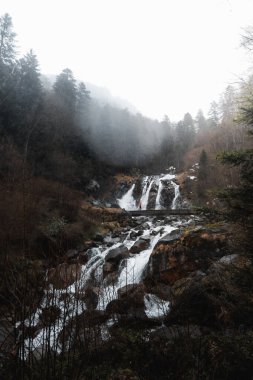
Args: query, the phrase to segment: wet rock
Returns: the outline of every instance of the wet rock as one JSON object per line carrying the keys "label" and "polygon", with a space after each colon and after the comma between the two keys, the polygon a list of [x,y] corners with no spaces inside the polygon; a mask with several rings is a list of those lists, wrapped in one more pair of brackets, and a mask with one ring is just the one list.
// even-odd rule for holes
{"label": "wet rock", "polygon": [[39,317],[40,321],[42,322],[43,326],[49,326],[55,323],[56,320],[60,317],[61,313],[61,311],[59,307],[55,306],[50,306],[43,309]]}
{"label": "wet rock", "polygon": [[141,230],[137,230],[139,231],[131,231],[130,236],[131,239],[134,239],[142,235],[143,233],[143,231]]}
{"label": "wet rock", "polygon": [[147,319],[145,312],[144,296],[145,292],[144,293],[145,288],[143,284],[130,284],[118,290],[119,299],[114,300],[110,302],[107,306],[106,311],[110,314],[118,314],[127,319]]}
{"label": "wet rock", "polygon": [[113,262],[105,262],[103,266],[103,274],[105,278],[109,273],[114,272],[117,268]]}
{"label": "wet rock", "polygon": [[95,310],[97,306],[99,297],[99,293],[100,289],[96,287],[90,287],[85,290],[85,294],[83,298],[83,299],[85,302],[86,306],[88,310]]}
{"label": "wet rock", "polygon": [[108,262],[117,262],[121,261],[121,260],[129,257],[129,252],[128,248],[123,245],[122,245],[118,247],[110,250],[107,254],[105,258],[105,261]]}
{"label": "wet rock", "polygon": [[143,231],[144,230],[149,230],[150,229],[150,225],[148,223],[144,223],[140,226],[142,227],[138,227],[141,228],[139,229]]}
{"label": "wet rock", "polygon": [[170,233],[169,233],[166,235],[161,239],[159,241],[157,244],[157,245],[162,244],[168,244],[172,243],[176,241],[181,237],[183,233],[176,233],[178,234],[174,233],[173,235],[173,231]]}
{"label": "wet rock", "polygon": [[162,180],[163,188],[162,187],[160,202],[162,206],[166,208],[170,208],[172,204],[175,194],[175,189],[171,181],[167,180]]}
{"label": "wet rock", "polygon": [[139,253],[144,250],[148,248],[150,240],[148,237],[148,239],[140,238],[140,239],[136,241],[132,247],[130,249],[130,253],[138,254]]}
{"label": "wet rock", "polygon": [[147,206],[147,210],[154,209],[155,209],[157,193],[158,189],[158,185],[154,182],[153,181],[149,195],[148,203]]}
{"label": "wet rock", "polygon": [[102,234],[98,233],[97,233],[94,238],[95,241],[99,242],[103,242],[104,240],[104,238]]}
{"label": "wet rock", "polygon": [[146,271],[148,277],[150,276],[169,285],[173,285],[177,281],[188,276],[192,273],[198,270],[206,271],[214,260],[216,260],[223,256],[227,250],[228,232],[222,229],[213,229],[201,227],[188,231],[183,234],[172,236],[170,234],[158,242],[151,255]]}
{"label": "wet rock", "polygon": [[145,287],[144,284],[129,284],[125,286],[118,289],[118,296],[120,299],[125,297],[129,297],[135,296],[140,297],[139,302],[141,302],[141,300],[143,297],[145,291]]}

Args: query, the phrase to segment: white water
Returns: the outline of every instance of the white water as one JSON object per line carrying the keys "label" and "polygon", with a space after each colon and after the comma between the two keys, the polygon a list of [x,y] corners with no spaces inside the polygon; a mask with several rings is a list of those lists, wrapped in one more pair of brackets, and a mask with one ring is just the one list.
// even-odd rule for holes
{"label": "white water", "polygon": [[[164,236],[172,231],[177,227],[167,225],[163,227],[160,226],[151,228],[150,230],[145,230],[142,237],[148,236],[151,240],[148,248],[137,254],[132,255],[132,256],[125,260],[124,265],[119,272],[118,278],[116,282],[112,285],[106,286],[106,279],[103,285],[103,290],[100,295],[97,309],[104,310],[110,301],[118,297],[118,290],[123,287],[130,284],[137,284],[141,281],[143,273],[149,260],[151,254],[157,242]],[[125,246],[130,249],[135,242],[134,240],[127,239],[123,242]],[[155,237],[149,234],[154,231],[159,232]]]}
{"label": "white water", "polygon": [[163,181],[171,181],[175,189],[175,197],[173,201],[173,205],[172,208],[176,208],[175,207],[176,202],[179,195],[179,186],[172,181],[175,177],[175,175],[170,174],[163,175],[159,176],[144,176],[142,183],[142,191],[139,203],[137,206],[137,200],[135,200],[133,196],[133,192],[135,187],[134,183],[124,196],[122,198],[117,200],[118,204],[119,204],[120,208],[124,209],[127,211],[136,210],[140,208],[144,210],[148,209],[147,208],[151,189],[154,182],[158,188],[155,205],[155,209],[162,209],[161,202],[161,194],[163,187]]}
{"label": "white water", "polygon": [[[142,237],[150,237],[150,242],[148,248],[137,254],[131,254],[128,259],[122,260],[114,284],[108,284],[107,278],[103,279],[103,267],[107,253],[111,250],[123,244],[130,249],[139,238],[130,238],[131,232],[138,232],[140,226],[129,230],[127,236],[123,242],[117,243],[108,248],[107,242],[114,242],[110,235],[106,236],[105,243],[89,251],[88,262],[84,265],[82,265],[80,279],[65,289],[55,290],[51,284],[46,292],[39,309],[24,322],[26,326],[35,326],[39,323],[42,310],[47,307],[53,306],[57,307],[61,310],[61,314],[51,329],[47,327],[40,330],[38,334],[34,339],[30,338],[25,341],[25,347],[24,358],[28,355],[31,350],[44,344],[47,340],[54,351],[61,352],[61,346],[58,337],[65,325],[73,318],[86,310],[86,304],[77,296],[85,293],[85,288],[92,277],[92,285],[99,288],[98,302],[97,309],[104,310],[110,301],[118,298],[118,290],[123,287],[130,284],[138,284],[142,279],[146,267],[149,261],[150,256],[155,246],[160,239],[175,229],[181,223],[180,221],[172,226],[168,224],[163,226],[151,219],[146,219],[145,222],[147,226],[143,233]],[[163,176],[147,177],[143,178],[143,187],[141,199],[142,205],[142,209],[146,210],[151,188],[155,181],[158,187],[156,199],[156,209],[161,208],[161,194],[164,180],[171,180],[175,190],[175,195],[172,204],[172,209],[176,208],[179,195],[180,197],[179,185],[172,181],[176,176],[168,174]],[[152,294],[148,294],[144,296],[145,311],[146,315],[151,318],[156,318],[165,315],[169,309],[169,302],[160,300],[158,297]],[[133,196],[135,185],[134,183],[126,194],[118,201],[120,207],[126,210],[137,210],[136,201]],[[68,296],[67,305],[63,296]],[[103,326],[107,332],[107,327]]]}
{"label": "white water", "polygon": [[179,185],[172,181],[171,181],[173,185],[175,190],[175,194],[174,199],[173,199],[171,208],[174,209],[178,208],[177,207],[177,202],[180,195]]}
{"label": "white water", "polygon": [[154,181],[154,179],[151,179],[148,186],[148,178],[150,177],[146,177],[147,179],[146,183],[145,181],[145,187],[144,185],[143,190],[140,202],[141,208],[141,209],[146,210],[147,208],[149,197],[150,192],[152,185]]}
{"label": "white water", "polygon": [[161,178],[159,181],[157,195],[156,199],[155,208],[157,210],[162,209],[162,207],[160,203],[162,188],[163,190],[163,184]]}
{"label": "white water", "polygon": [[150,318],[157,318],[161,317],[165,315],[169,312],[169,305],[170,305],[169,301],[166,301],[162,300],[155,295],[153,294],[146,294],[144,298],[145,310],[146,315]]}
{"label": "white water", "polygon": [[124,196],[120,199],[118,199],[118,203],[120,207],[120,208],[124,209],[128,211],[131,210],[135,210],[137,209],[136,205],[136,201],[133,196],[133,192],[135,187],[135,184],[132,185],[132,186]]}

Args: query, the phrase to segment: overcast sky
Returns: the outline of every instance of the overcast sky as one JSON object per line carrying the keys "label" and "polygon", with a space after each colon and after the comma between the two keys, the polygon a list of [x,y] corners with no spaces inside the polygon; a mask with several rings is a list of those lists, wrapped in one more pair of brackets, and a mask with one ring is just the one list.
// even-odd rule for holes
{"label": "overcast sky", "polygon": [[250,62],[240,45],[240,36],[246,26],[253,25],[253,0],[66,0],[0,0],[0,14],[9,13],[13,19],[14,29],[17,34],[20,54],[26,53],[31,47],[37,55],[42,73],[49,74],[58,74],[63,68],[70,67],[76,78],[106,87],[115,95],[125,98],[135,105],[145,115],[160,119],[166,114],[173,120],[178,120],[188,111],[194,116],[199,108],[207,111],[212,100],[216,100],[227,84],[238,81],[238,77],[246,70]]}

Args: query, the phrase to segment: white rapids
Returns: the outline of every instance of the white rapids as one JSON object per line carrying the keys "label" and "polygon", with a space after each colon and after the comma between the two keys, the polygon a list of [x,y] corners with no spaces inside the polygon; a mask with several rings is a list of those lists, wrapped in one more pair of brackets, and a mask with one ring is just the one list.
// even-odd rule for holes
{"label": "white rapids", "polygon": [[[151,255],[158,241],[183,224],[181,218],[172,223],[167,220],[157,220],[157,218],[146,218],[140,217],[135,219],[136,223],[135,227],[126,231],[117,239],[113,238],[112,233],[109,233],[98,247],[89,249],[86,253],[88,259],[87,263],[81,266],[81,272],[76,281],[64,289],[55,289],[51,283],[44,292],[44,296],[39,308],[28,318],[23,322],[25,326],[35,327],[40,324],[42,314],[44,309],[54,307],[59,311],[59,315],[56,319],[53,326],[41,328],[35,338],[26,338],[20,354],[21,358],[25,359],[31,351],[42,346],[47,341],[50,346],[54,351],[59,352],[63,349],[59,337],[65,326],[74,318],[83,313],[87,308],[86,302],[84,297],[86,288],[90,285],[97,290],[97,310],[104,311],[110,302],[118,298],[118,292],[122,287],[132,284],[137,284],[142,281]],[[118,270],[114,274],[114,278],[113,282],[108,282],[107,276],[104,276],[104,266],[108,252],[113,249],[123,245],[130,250],[131,248],[140,237],[139,231],[142,237],[148,241],[147,248],[141,251],[137,254],[131,254],[120,262]],[[174,187],[175,193],[171,208],[176,208],[178,199],[180,195],[179,186],[173,180],[176,176],[168,173],[167,175],[144,177],[142,184],[141,205],[144,210],[147,208],[150,192],[153,185],[157,187],[157,193],[155,201],[156,209],[161,209],[161,194],[163,187],[163,181],[170,181]],[[148,318],[158,318],[167,314],[169,310],[169,302],[160,300],[155,294],[146,294],[144,297],[145,312]],[[134,183],[124,196],[118,200],[118,205],[126,210],[135,210],[138,208],[133,195],[135,185]],[[108,337],[108,320],[101,328],[105,337]],[[192,220],[184,221],[184,225],[188,224]]]}

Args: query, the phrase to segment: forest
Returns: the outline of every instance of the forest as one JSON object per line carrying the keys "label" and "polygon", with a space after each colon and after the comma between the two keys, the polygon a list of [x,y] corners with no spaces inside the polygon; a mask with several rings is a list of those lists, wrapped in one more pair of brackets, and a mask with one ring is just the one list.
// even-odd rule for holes
{"label": "forest", "polygon": [[[71,68],[65,68],[49,86],[43,79],[36,56],[32,49],[20,59],[17,52],[17,37],[9,13],[0,16],[0,208],[0,377],[4,379],[133,379],[252,379],[253,357],[252,245],[253,207],[253,76],[225,88],[221,97],[211,103],[207,116],[200,110],[195,116],[186,111],[182,119],[175,123],[166,114],[161,122],[110,104],[101,105],[87,89],[85,83],[74,77]],[[91,243],[97,248],[108,231],[112,235],[128,227],[135,228],[130,222],[115,220],[120,210],[116,200],[122,197],[136,180],[135,197],[140,198],[142,176],[154,177],[167,172],[176,177],[181,193],[190,208],[207,215],[199,222],[207,234],[223,234],[216,246],[208,239],[210,249],[239,256],[238,263],[225,268],[220,264],[214,269],[207,269],[207,263],[194,269],[207,273],[201,289],[197,288],[197,279],[188,285],[192,262],[182,277],[174,277],[178,280],[187,279],[187,283],[175,297],[171,296],[174,284],[168,277],[157,280],[148,271],[143,286],[153,294],[156,285],[161,295],[164,288],[168,288],[171,311],[165,315],[162,323],[178,332],[169,336],[157,332],[162,322],[144,320],[136,314],[125,320],[116,303],[108,305],[104,314],[95,307],[87,307],[86,313],[77,315],[71,326],[78,337],[81,323],[85,325],[86,337],[70,341],[68,333],[61,333],[62,345],[64,349],[60,352],[49,344],[50,339],[46,337],[42,348],[26,353],[25,345],[27,340],[34,339],[41,328],[52,328],[60,310],[49,302],[41,314],[37,328],[30,317],[36,312],[46,291],[49,299],[56,296],[58,290],[66,288],[66,284],[57,285],[53,277],[54,293],[49,292],[50,273],[61,265],[70,270],[77,261],[72,261],[71,252],[81,246],[86,255],[82,265],[86,265]],[[189,254],[199,247],[205,252],[207,246],[201,246],[203,240],[186,225],[181,241]],[[110,331],[111,339],[102,341],[97,338],[95,331],[116,314],[122,316]],[[249,27],[242,38],[242,47],[252,56],[253,32]],[[95,284],[85,290],[86,304],[94,302]],[[103,273],[114,273],[109,258]],[[201,312],[206,309],[210,318],[205,321]],[[132,298],[138,299],[141,291],[139,287]],[[133,307],[130,301],[126,306],[130,311]],[[214,259],[210,255],[208,266]],[[181,208],[186,207],[181,201]]]}

